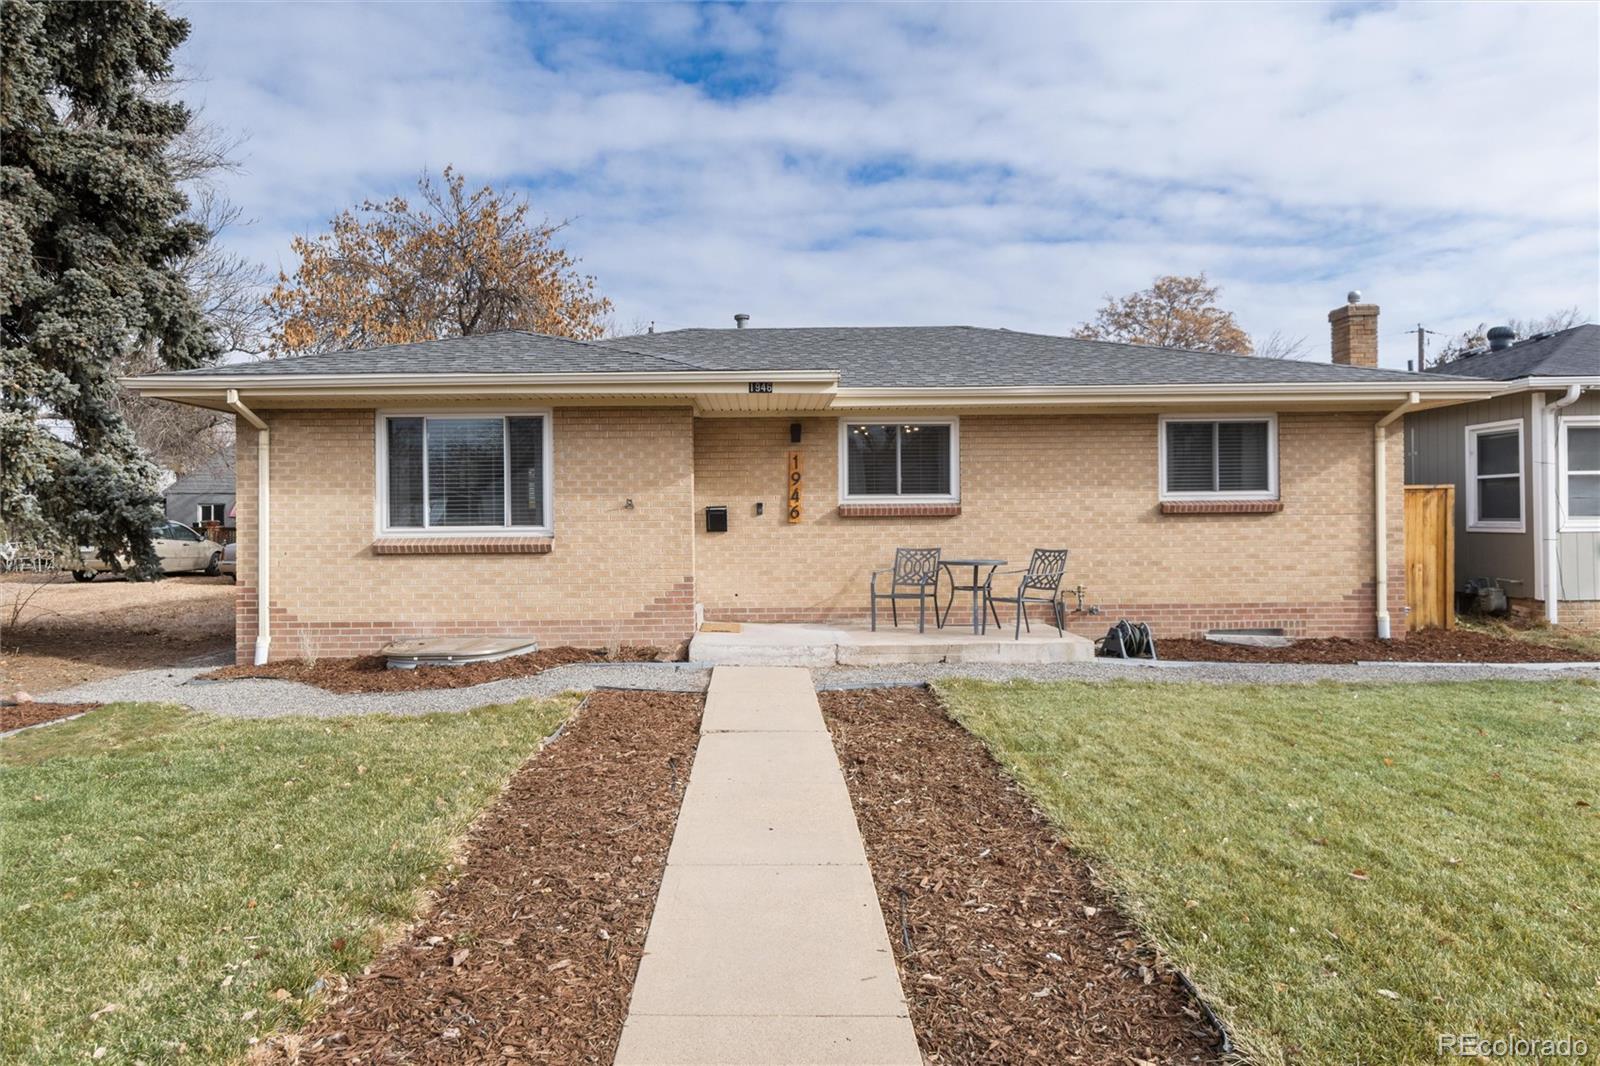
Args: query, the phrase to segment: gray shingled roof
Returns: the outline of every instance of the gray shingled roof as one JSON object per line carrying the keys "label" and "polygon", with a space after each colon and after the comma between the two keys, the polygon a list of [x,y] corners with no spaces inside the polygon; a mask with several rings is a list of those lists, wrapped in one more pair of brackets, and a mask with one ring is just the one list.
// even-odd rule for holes
{"label": "gray shingled roof", "polygon": [[505,332],[184,371],[179,377],[429,373],[622,373],[635,372],[824,370],[839,372],[842,386],[860,388],[1090,386],[1284,383],[1416,382],[1421,376],[1405,372],[1114,343],[995,329],[958,326],[749,329],[685,329],[584,343],[527,332]]}
{"label": "gray shingled roof", "polygon": [[1428,369],[1428,373],[1444,374],[1503,381],[1531,377],[1600,376],[1600,325],[1588,324],[1519,342],[1501,351],[1480,350]]}
{"label": "gray shingled roof", "polygon": [[505,331],[349,351],[333,352],[210,367],[181,372],[182,377],[250,375],[259,376],[334,374],[516,373],[651,372],[695,369],[659,356],[529,332]]}
{"label": "gray shingled roof", "polygon": [[686,329],[599,342],[684,360],[709,369],[740,370],[829,368],[841,372],[841,386],[871,388],[1173,384],[1321,383],[1415,380],[1416,376],[1403,372],[1105,342],[1005,330],[957,326],[758,329]]}

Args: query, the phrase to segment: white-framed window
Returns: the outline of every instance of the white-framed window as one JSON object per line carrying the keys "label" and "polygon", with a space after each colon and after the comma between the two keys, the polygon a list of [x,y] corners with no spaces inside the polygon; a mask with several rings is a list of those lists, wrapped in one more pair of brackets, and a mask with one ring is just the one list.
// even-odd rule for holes
{"label": "white-framed window", "polygon": [[841,419],[839,438],[839,497],[842,502],[871,502],[880,501],[946,503],[959,501],[959,420],[955,418],[918,418],[899,421]]}
{"label": "white-framed window", "polygon": [[225,524],[227,504],[219,502],[212,503],[201,503],[197,505],[197,524],[204,526],[209,523]]}
{"label": "white-framed window", "polygon": [[380,533],[446,535],[484,533],[548,535],[553,531],[551,416],[549,410],[505,412],[454,412],[386,411],[377,414],[377,526]]}
{"label": "white-framed window", "polygon": [[1524,426],[1521,418],[1497,422],[1469,425],[1465,429],[1466,451],[1467,527],[1469,531],[1522,533],[1525,529],[1523,474],[1524,452],[1523,438]]}
{"label": "white-framed window", "polygon": [[1559,528],[1562,532],[1585,531],[1600,531],[1600,415],[1563,417],[1559,419],[1558,444],[1558,472]]}
{"label": "white-framed window", "polygon": [[1159,483],[1161,500],[1276,500],[1279,495],[1276,415],[1222,416],[1162,416],[1159,420]]}

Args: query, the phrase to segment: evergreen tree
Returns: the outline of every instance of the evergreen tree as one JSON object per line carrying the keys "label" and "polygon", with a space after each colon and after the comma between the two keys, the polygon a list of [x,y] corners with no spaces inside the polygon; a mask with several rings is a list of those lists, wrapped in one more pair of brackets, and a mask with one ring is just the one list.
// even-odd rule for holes
{"label": "evergreen tree", "polygon": [[170,369],[192,367],[215,357],[218,349],[177,266],[205,240],[204,228],[183,218],[188,205],[165,154],[192,119],[186,106],[170,98],[173,52],[188,34],[188,24],[145,0],[104,3],[60,3],[8,0],[0,8],[0,526],[11,539],[57,546],[93,545],[109,563],[117,553],[133,561],[136,577],[157,572],[149,528],[162,517],[156,472],[118,412],[114,366],[145,352]]}

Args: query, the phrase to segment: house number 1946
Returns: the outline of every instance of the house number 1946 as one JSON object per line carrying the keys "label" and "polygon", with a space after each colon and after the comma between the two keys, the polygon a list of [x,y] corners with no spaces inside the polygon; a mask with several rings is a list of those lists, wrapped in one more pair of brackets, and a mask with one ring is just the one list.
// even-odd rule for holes
{"label": "house number 1946", "polygon": [[800,451],[788,451],[787,521],[790,524],[798,524],[802,518],[801,500],[802,482],[801,455]]}

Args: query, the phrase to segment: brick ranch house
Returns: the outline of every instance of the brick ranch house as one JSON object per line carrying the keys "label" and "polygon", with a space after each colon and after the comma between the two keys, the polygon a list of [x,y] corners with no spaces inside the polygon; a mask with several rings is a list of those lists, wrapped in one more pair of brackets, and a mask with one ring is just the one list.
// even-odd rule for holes
{"label": "brick ranch house", "polygon": [[[532,635],[545,644],[680,643],[699,620],[864,622],[868,570],[889,563],[896,546],[941,546],[947,555],[994,555],[1024,566],[1033,547],[1070,547],[1069,578],[1103,614],[1073,616],[1073,629],[1095,635],[1119,615],[1151,622],[1159,635],[1191,635],[1215,627],[1277,627],[1297,636],[1404,634],[1403,415],[1491,395],[1491,383],[1377,369],[1377,307],[1355,303],[1332,311],[1332,363],[1281,361],[974,328],[687,329],[590,343],[511,332],[132,378],[140,394],[237,413],[238,659],[366,654],[398,638]],[[790,463],[798,467],[797,502],[789,508]]]}

